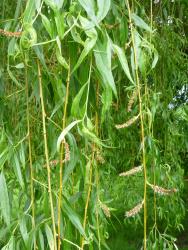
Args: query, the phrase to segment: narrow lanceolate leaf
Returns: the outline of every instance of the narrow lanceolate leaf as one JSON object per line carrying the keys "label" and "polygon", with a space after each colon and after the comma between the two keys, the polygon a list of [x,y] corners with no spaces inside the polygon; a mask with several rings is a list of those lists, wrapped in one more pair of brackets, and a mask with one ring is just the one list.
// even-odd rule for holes
{"label": "narrow lanceolate leaf", "polygon": [[80,90],[74,99],[72,105],[71,110],[71,114],[75,117],[77,117],[83,115],[82,112],[83,114],[83,110],[85,110],[85,103],[83,108],[80,107],[80,102],[83,95],[85,89],[88,84],[88,82],[86,82],[81,88]]}
{"label": "narrow lanceolate leaf", "polygon": [[48,243],[48,244],[50,248],[50,250],[54,250],[55,248],[53,247],[55,247],[54,240],[54,239],[51,228],[48,226],[48,224],[45,225],[45,230]]}
{"label": "narrow lanceolate leaf", "polygon": [[11,224],[10,223],[10,204],[8,192],[7,186],[4,174],[2,173],[4,172],[1,172],[0,177],[0,202],[1,212],[4,219],[7,225]]}
{"label": "narrow lanceolate leaf", "polygon": [[139,117],[139,115],[138,115],[136,116],[135,116],[129,120],[125,123],[117,125],[114,126],[118,129],[120,129],[128,127],[134,123]]}
{"label": "narrow lanceolate leaf", "polygon": [[24,13],[23,22],[24,23],[31,23],[33,17],[35,13],[36,6],[35,5],[35,0],[28,0],[27,3],[26,8]]}
{"label": "narrow lanceolate leaf", "polygon": [[96,23],[95,8],[95,4],[93,0],[78,0],[80,4],[85,10],[86,11],[89,18]]}
{"label": "narrow lanceolate leaf", "polygon": [[52,28],[50,21],[44,14],[40,14],[42,19],[42,23],[46,30],[52,39],[52,33],[53,35]]}
{"label": "narrow lanceolate leaf", "polygon": [[113,44],[113,48],[115,53],[116,53],[118,57],[122,67],[128,79],[133,83],[134,83],[134,82],[130,73],[130,72],[127,60],[125,56],[125,54],[122,48],[118,47],[117,45]]}
{"label": "narrow lanceolate leaf", "polygon": [[19,225],[20,227],[20,231],[25,244],[26,247],[28,242],[29,236],[27,230],[26,221],[25,217],[23,217],[20,221]]}
{"label": "narrow lanceolate leaf", "polygon": [[44,244],[44,238],[42,233],[40,229],[39,230],[39,241],[41,250],[44,250],[45,249]]}
{"label": "narrow lanceolate leaf", "polygon": [[99,41],[97,43],[95,47],[95,54],[94,52],[96,62],[96,66],[101,75],[103,82],[103,83],[105,86],[106,87],[110,87],[113,91],[114,94],[117,98],[117,92],[114,80],[112,73],[111,64],[111,49],[110,40],[106,37],[105,37],[103,42]]}
{"label": "narrow lanceolate leaf", "polygon": [[82,235],[85,237],[86,237],[86,235],[83,227],[80,220],[78,215],[77,214],[72,208],[68,201],[65,199],[63,203],[64,205],[63,204],[64,211],[68,217],[69,219],[75,227],[80,233]]}
{"label": "narrow lanceolate leaf", "polygon": [[64,57],[62,56],[60,51],[58,47],[56,50],[56,56],[58,61],[64,68],[68,70],[69,68],[69,66]]}
{"label": "narrow lanceolate leaf", "polygon": [[55,15],[55,21],[57,29],[58,34],[61,39],[63,39],[64,33],[64,15],[58,11],[57,11]]}
{"label": "narrow lanceolate leaf", "polygon": [[154,49],[154,58],[152,64],[152,69],[155,68],[156,65],[158,61],[159,57],[158,53],[156,49]]}
{"label": "narrow lanceolate leaf", "polygon": [[80,65],[92,49],[95,45],[97,40],[97,33],[95,29],[92,29],[89,31],[85,33],[89,36],[88,37],[85,42],[84,44],[84,48],[75,66],[74,67],[73,71],[71,72],[74,72]]}
{"label": "narrow lanceolate leaf", "polygon": [[145,21],[134,13],[132,13],[131,16],[132,20],[134,21],[135,25],[141,28],[146,30],[147,31],[152,32],[152,30],[149,25],[145,23]]}
{"label": "narrow lanceolate leaf", "polygon": [[83,134],[85,138],[86,138],[92,142],[100,146],[105,146],[97,136],[87,128],[88,127],[83,126],[82,131]]}
{"label": "narrow lanceolate leaf", "polygon": [[111,4],[111,0],[97,0],[98,9],[97,16],[97,21],[98,23],[104,19],[108,12],[110,8]]}
{"label": "narrow lanceolate leaf", "polygon": [[24,188],[24,183],[23,179],[22,174],[20,163],[17,156],[15,154],[14,157],[13,168],[16,176],[21,187]]}
{"label": "narrow lanceolate leaf", "polygon": [[63,130],[58,138],[57,143],[57,151],[61,150],[60,149],[60,146],[66,135],[75,125],[82,121],[83,120],[77,120],[75,121],[70,124]]}
{"label": "narrow lanceolate leaf", "polygon": [[64,1],[65,0],[44,0],[44,1],[47,5],[48,6],[52,8],[54,12],[56,12],[60,9],[62,8]]}

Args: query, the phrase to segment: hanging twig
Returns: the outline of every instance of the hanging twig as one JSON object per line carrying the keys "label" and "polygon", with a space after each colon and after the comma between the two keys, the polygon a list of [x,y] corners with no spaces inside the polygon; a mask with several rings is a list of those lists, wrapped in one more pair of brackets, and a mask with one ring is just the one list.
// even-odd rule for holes
{"label": "hanging twig", "polygon": [[[61,230],[61,214],[62,202],[62,198],[63,180],[63,162],[64,164],[63,158],[64,150],[65,148],[65,154],[66,152],[66,143],[64,148],[64,143],[61,144],[60,157],[60,161],[59,178],[59,187],[58,204],[58,250],[62,249],[61,248],[61,234],[60,236]],[[64,108],[63,121],[62,130],[64,130],[66,125],[67,108],[68,102],[69,93],[70,77],[70,58],[69,61],[69,67],[68,71],[67,80],[66,92]]]}
{"label": "hanging twig", "polygon": [[[32,214],[32,228],[34,231],[35,227],[35,212],[34,195],[34,181],[33,183],[34,176],[33,169],[32,156],[31,139],[30,122],[30,116],[29,99],[29,93],[28,78],[27,63],[24,57],[25,63],[25,83],[27,108],[26,112],[27,114],[27,136],[28,142],[29,154],[29,158],[30,176],[30,188],[31,196]],[[36,239],[34,239],[34,250],[36,249]]]}
{"label": "hanging twig", "polygon": [[54,250],[57,250],[56,235],[56,230],[54,212],[53,199],[52,195],[51,182],[51,172],[49,162],[48,146],[47,141],[46,123],[45,118],[46,117],[44,103],[43,93],[42,84],[42,80],[40,64],[38,60],[37,59],[38,73],[38,78],[40,91],[40,95],[42,112],[43,133],[44,139],[44,146],[45,152],[46,162],[48,177],[48,188],[51,211],[52,223],[53,228],[54,246]]}
{"label": "hanging twig", "polygon": [[135,71],[136,81],[138,93],[139,105],[140,123],[141,134],[142,152],[142,156],[144,176],[144,250],[146,250],[147,246],[147,179],[146,162],[145,143],[144,121],[143,119],[142,100],[141,91],[141,87],[140,82],[138,69],[137,52],[135,45],[135,41],[134,36],[133,26],[131,18],[131,11],[129,3],[129,0],[126,0],[128,10],[129,20],[130,25],[131,35],[133,50],[135,67]]}

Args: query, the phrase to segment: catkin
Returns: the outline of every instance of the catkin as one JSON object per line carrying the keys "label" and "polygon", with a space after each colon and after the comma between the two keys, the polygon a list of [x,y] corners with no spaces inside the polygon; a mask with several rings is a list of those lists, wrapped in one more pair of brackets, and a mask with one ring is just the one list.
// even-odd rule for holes
{"label": "catkin", "polygon": [[116,125],[114,126],[118,129],[120,129],[128,127],[134,123],[139,117],[139,115],[133,117],[125,123],[123,124]]}
{"label": "catkin", "polygon": [[173,188],[174,189],[166,189],[162,187],[155,185],[153,185],[149,183],[147,184],[152,188],[154,192],[159,194],[162,195],[169,195],[177,192],[177,189]]}
{"label": "catkin", "polygon": [[138,93],[138,91],[136,88],[133,92],[131,97],[128,103],[127,111],[130,112],[132,109],[132,107],[134,103],[136,97]]}
{"label": "catkin", "polygon": [[[59,161],[61,160],[53,160],[49,162],[50,167],[51,166],[55,166],[60,163],[63,163],[70,161],[70,152],[69,145],[65,140],[61,141],[65,144],[65,157],[63,161],[61,162]],[[46,168],[46,165],[45,166]]]}
{"label": "catkin", "polygon": [[7,37],[20,37],[22,34],[22,32],[14,32],[6,31],[2,29],[0,29],[0,34]]}
{"label": "catkin", "polygon": [[139,167],[135,167],[128,171],[120,173],[119,176],[128,176],[133,175],[137,173],[142,171],[142,166],[137,166]]}
{"label": "catkin", "polygon": [[103,203],[100,201],[99,202],[100,206],[106,217],[110,218],[111,216],[110,210],[107,205]]}
{"label": "catkin", "polygon": [[132,209],[126,212],[125,216],[128,217],[132,217],[139,213],[143,206],[144,202],[144,200],[142,200],[142,202],[137,205]]}
{"label": "catkin", "polygon": [[98,150],[97,149],[96,155],[96,159],[100,164],[104,164],[105,162],[105,161],[102,155],[101,156],[101,152]]}

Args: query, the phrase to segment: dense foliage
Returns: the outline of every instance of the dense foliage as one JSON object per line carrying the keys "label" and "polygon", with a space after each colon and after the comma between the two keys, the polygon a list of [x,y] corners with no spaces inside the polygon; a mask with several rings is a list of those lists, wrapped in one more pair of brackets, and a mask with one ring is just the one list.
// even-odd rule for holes
{"label": "dense foliage", "polygon": [[16,1],[2,0],[0,4],[1,15],[0,26],[0,146],[0,249],[59,249],[149,249],[178,249],[176,238],[184,229],[184,219],[186,215],[187,198],[186,196],[188,136],[188,102],[187,61],[188,5],[187,0],[157,0],[153,1],[119,0],[22,0]]}

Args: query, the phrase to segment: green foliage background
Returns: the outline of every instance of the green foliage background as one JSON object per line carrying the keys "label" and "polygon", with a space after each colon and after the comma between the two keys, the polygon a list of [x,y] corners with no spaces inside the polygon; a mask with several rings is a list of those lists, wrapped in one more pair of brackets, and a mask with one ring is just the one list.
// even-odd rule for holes
{"label": "green foliage background", "polygon": [[[163,1],[83,0],[20,0],[16,1],[2,0],[0,4],[1,19],[0,24],[0,149],[0,249],[7,249],[119,249],[180,249],[187,244],[183,231],[186,232],[187,190],[188,109],[187,74],[188,62],[187,58],[188,4],[186,0]],[[138,166],[142,166],[143,170],[135,175],[123,177],[118,175]],[[125,214],[144,200],[144,205],[136,215],[128,218]],[[139,114],[138,119],[130,126],[117,130],[116,125],[125,123]],[[157,186],[169,190],[177,190],[168,195],[157,193],[151,187]],[[68,144],[70,152],[70,160],[64,163],[62,159],[66,156],[64,138]],[[22,34],[16,38],[12,32],[18,32]],[[52,166],[55,159],[57,166]]]}

